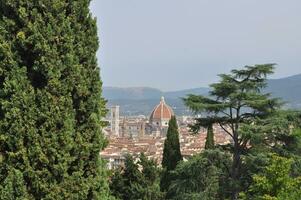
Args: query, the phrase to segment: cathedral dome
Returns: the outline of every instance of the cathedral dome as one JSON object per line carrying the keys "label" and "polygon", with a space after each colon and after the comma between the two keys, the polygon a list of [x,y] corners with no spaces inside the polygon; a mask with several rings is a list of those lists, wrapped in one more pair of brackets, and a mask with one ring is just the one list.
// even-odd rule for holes
{"label": "cathedral dome", "polygon": [[160,102],[154,109],[151,114],[150,119],[151,122],[165,120],[165,121],[169,121],[170,120],[173,115],[174,117],[174,113],[172,109],[172,108],[165,103],[164,97],[162,97]]}

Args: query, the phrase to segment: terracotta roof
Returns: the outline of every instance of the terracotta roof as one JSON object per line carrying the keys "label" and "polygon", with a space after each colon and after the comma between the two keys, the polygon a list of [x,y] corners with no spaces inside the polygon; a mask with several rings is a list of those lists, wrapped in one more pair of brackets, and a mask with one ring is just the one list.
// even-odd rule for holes
{"label": "terracotta roof", "polygon": [[166,104],[164,98],[165,97],[162,97],[160,102],[154,109],[151,114],[150,119],[151,121],[155,119],[159,120],[164,119],[170,119],[174,114],[174,113],[171,107]]}

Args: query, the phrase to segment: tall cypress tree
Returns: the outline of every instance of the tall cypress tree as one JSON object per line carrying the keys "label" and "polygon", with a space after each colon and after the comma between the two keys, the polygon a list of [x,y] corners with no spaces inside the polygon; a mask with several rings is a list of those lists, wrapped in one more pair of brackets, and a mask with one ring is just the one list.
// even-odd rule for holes
{"label": "tall cypress tree", "polygon": [[196,118],[195,121],[197,121],[193,124],[190,124],[189,127],[190,127],[190,131],[194,134],[198,134],[201,128],[205,128],[207,129],[207,133],[205,145],[205,149],[213,149],[215,146],[214,138],[214,134],[213,125],[218,122],[219,119],[215,117],[207,117],[205,118]]}
{"label": "tall cypress tree", "polygon": [[162,166],[162,167],[167,169],[168,171],[173,170],[175,169],[178,162],[182,160],[182,157],[180,149],[179,136],[177,121],[175,116],[174,116],[170,119],[169,123],[169,127],[167,133],[167,137],[164,143]]}
{"label": "tall cypress tree", "polygon": [[[166,191],[168,190],[172,177],[170,172],[175,169],[178,163],[183,159],[181,153],[180,149],[179,136],[177,121],[175,116],[173,116],[169,122],[169,127],[167,133],[167,137],[164,143],[162,166],[164,170],[161,178],[160,185],[161,191],[165,192]],[[167,196],[165,197],[168,197],[168,193]]]}
{"label": "tall cypress tree", "polygon": [[207,135],[205,145],[205,149],[213,149],[215,144],[214,143],[214,135],[213,128],[213,124],[209,124],[211,125],[208,125],[207,130]]}
{"label": "tall cypress tree", "polygon": [[[90,0],[41,0],[37,1],[17,0],[3,0],[0,4],[0,183],[13,186],[16,195],[23,194],[29,199],[107,199],[108,195],[106,180],[106,175],[98,152],[106,145],[101,130],[101,118],[105,115],[104,102],[101,96],[101,82],[97,65],[96,54],[98,43],[96,21],[92,18],[89,8]],[[5,188],[12,188],[1,186],[0,194],[8,194]],[[25,184],[8,183],[16,180]],[[6,197],[14,200],[19,197]]]}

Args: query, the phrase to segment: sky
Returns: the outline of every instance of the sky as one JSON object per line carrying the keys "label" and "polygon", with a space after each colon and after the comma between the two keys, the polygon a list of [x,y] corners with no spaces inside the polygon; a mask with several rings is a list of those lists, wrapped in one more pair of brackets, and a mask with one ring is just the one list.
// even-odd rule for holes
{"label": "sky", "polygon": [[277,63],[275,74],[270,78],[280,78],[301,73],[301,0],[295,0],[154,0],[93,0],[90,7],[93,14],[97,19],[100,47],[98,54],[98,62],[101,69],[101,77],[105,86],[124,87],[151,87],[167,91],[201,87],[205,87],[209,84],[218,81],[217,74],[226,73],[235,68],[241,68],[246,65],[269,63]]}

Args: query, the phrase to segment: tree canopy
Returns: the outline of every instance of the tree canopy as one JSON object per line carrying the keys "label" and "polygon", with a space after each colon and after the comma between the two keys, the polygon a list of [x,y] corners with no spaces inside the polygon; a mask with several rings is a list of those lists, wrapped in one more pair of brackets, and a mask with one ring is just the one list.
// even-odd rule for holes
{"label": "tree canopy", "polygon": [[225,199],[228,192],[227,183],[229,179],[229,174],[226,168],[230,167],[230,155],[222,152],[217,149],[213,150],[206,150],[200,154],[193,157],[186,162],[181,162],[174,171],[171,172],[173,178],[170,185],[168,189],[168,193],[173,195],[169,199],[176,200],[197,200],[201,199],[208,200]]}
{"label": "tree canopy", "polygon": [[281,157],[274,154],[269,156],[270,164],[266,166],[264,170],[261,174],[257,174],[253,176],[253,183],[246,194],[242,194],[242,198],[264,200],[272,200],[270,199],[278,200],[282,200],[286,199],[293,200],[299,200],[301,196],[301,176],[296,178],[291,177],[291,168],[293,161],[289,159]]}
{"label": "tree canopy", "polygon": [[162,165],[163,170],[160,183],[161,191],[165,192],[167,191],[170,184],[170,182],[172,178],[170,172],[175,169],[178,163],[183,159],[181,153],[180,148],[179,135],[177,121],[175,116],[172,116],[172,117],[169,122],[169,128],[168,126],[167,136],[164,142],[163,154]]}
{"label": "tree canopy", "polygon": [[102,97],[102,84],[96,58],[96,54],[98,47],[96,20],[92,18],[89,8],[90,0],[67,1],[57,0],[46,1],[4,0],[0,2],[0,168],[1,198],[6,199],[60,199],[107,199],[109,194],[106,174],[102,161],[99,156],[100,150],[104,148],[106,142],[101,131],[102,125],[102,118],[105,114],[105,103]]}
{"label": "tree canopy", "polygon": [[172,117],[169,122],[169,126],[168,128],[166,140],[165,139],[163,153],[162,167],[168,169],[166,170],[171,170],[175,169],[175,168],[178,163],[178,162],[182,160],[182,157],[180,149],[179,135],[177,121],[175,116],[172,116]]}
{"label": "tree canopy", "polygon": [[[240,180],[242,173],[242,160],[241,156],[248,150],[252,136],[249,132],[245,132],[242,127],[252,126],[255,119],[262,119],[266,118],[274,112],[281,105],[278,99],[272,98],[270,94],[262,93],[267,83],[267,76],[273,73],[274,64],[265,64],[263,65],[247,66],[243,69],[239,70],[232,70],[230,74],[220,74],[221,81],[211,85],[210,97],[199,95],[190,95],[184,99],[185,104],[194,112],[206,115],[208,119],[214,119],[221,128],[231,137],[232,141],[230,148],[233,156],[231,169],[232,187],[232,192],[231,199],[238,199],[238,195],[240,190]],[[202,124],[194,124],[196,125],[202,126]]]}
{"label": "tree canopy", "polygon": [[129,155],[126,156],[125,164],[124,168],[119,169],[115,170],[111,179],[110,183],[110,187],[112,195],[118,199],[123,200],[130,200],[128,199],[135,200],[160,200],[163,198],[163,194],[160,192],[159,181],[159,170],[155,162],[155,161],[147,159],[147,157],[142,153],[139,157],[139,161],[135,161],[133,157]]}

